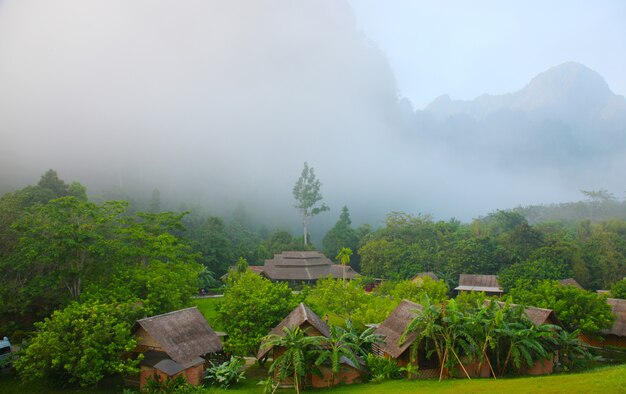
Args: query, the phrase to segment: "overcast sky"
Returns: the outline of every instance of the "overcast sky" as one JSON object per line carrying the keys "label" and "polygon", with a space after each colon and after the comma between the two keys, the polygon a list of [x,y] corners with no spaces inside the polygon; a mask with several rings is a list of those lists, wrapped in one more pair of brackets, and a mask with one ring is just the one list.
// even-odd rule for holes
{"label": "overcast sky", "polygon": [[409,98],[417,109],[421,109],[441,94],[448,94],[454,99],[472,99],[484,93],[501,94],[519,90],[535,75],[555,65],[569,61],[579,62],[598,72],[604,77],[614,93],[626,95],[626,1],[620,0],[581,1],[577,0],[537,0],[513,1],[491,0],[457,1],[391,0],[349,0],[356,15],[357,25],[386,55],[394,72],[400,93]]}
{"label": "overcast sky", "polygon": [[[626,155],[576,166],[579,156],[550,164],[540,161],[563,146],[561,142],[534,147],[538,140],[533,134],[506,126],[494,128],[497,139],[473,134],[466,123],[427,131],[420,126],[418,115],[397,98],[407,96],[418,110],[446,92],[456,99],[471,99],[484,93],[500,94],[521,89],[537,74],[566,61],[580,62],[601,74],[615,93],[626,94],[626,1],[487,2],[336,0],[0,0],[0,193],[37,182],[39,176],[52,167],[66,180],[83,182],[92,194],[116,199],[115,187],[146,197],[157,187],[164,201],[200,203],[214,213],[229,214],[240,201],[269,223],[299,225],[291,191],[305,161],[315,168],[323,184],[323,194],[333,211],[322,216],[332,225],[344,204],[349,206],[356,222],[379,220],[388,212],[433,213],[436,217],[470,219],[494,210],[530,204],[569,201],[581,198],[580,191],[603,187],[622,195]],[[463,139],[488,146],[469,150]],[[543,135],[559,137],[558,128],[548,127]],[[501,157],[485,161],[486,154],[500,152]],[[575,173],[584,165],[586,175]]]}

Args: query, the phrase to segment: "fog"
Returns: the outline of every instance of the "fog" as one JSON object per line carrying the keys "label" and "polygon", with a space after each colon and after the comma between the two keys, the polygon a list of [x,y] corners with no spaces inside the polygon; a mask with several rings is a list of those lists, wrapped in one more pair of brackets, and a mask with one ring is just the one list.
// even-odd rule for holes
{"label": "fog", "polygon": [[[0,192],[35,183],[46,169],[55,168],[64,180],[84,183],[95,197],[115,187],[144,199],[157,187],[165,204],[175,206],[180,202],[198,204],[214,214],[229,215],[240,201],[257,220],[271,226],[297,228],[298,220],[291,191],[305,160],[315,169],[331,212],[314,219],[312,227],[334,223],[343,205],[350,207],[354,223],[378,223],[390,210],[432,214],[440,220],[455,217],[466,221],[494,210],[523,205],[580,199],[580,189],[606,188],[620,195],[626,187],[622,174],[626,164],[622,151],[602,152],[581,164],[573,153],[545,163],[534,159],[552,148],[548,142],[537,149],[524,150],[527,138],[511,132],[511,143],[504,128],[491,143],[479,135],[465,148],[459,142],[467,123],[448,135],[451,120],[432,120],[403,98],[384,53],[357,27],[349,5],[341,1],[168,1],[0,0]],[[511,154],[511,144],[523,145]]]}

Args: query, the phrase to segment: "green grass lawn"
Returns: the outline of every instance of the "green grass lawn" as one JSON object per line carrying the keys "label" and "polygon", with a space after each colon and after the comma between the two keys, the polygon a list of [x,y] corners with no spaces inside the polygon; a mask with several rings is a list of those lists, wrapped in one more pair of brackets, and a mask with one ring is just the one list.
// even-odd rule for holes
{"label": "green grass lawn", "polygon": [[[600,368],[592,371],[580,373],[566,373],[548,376],[499,379],[474,379],[470,381],[463,379],[453,379],[440,382],[436,380],[401,380],[389,381],[378,384],[373,383],[341,386],[330,389],[307,390],[304,392],[319,393],[345,394],[428,393],[455,393],[503,393],[507,394],[546,393],[601,393],[605,394],[626,393],[626,365]],[[250,378],[244,383],[229,390],[210,389],[208,392],[212,394],[224,393],[260,393],[261,387],[257,385],[258,379]],[[291,393],[295,390],[278,390],[277,393]],[[254,369],[259,369],[255,365]]]}
{"label": "green grass lawn", "polygon": [[193,299],[193,304],[197,307],[214,330],[219,331],[223,331],[222,325],[218,324],[217,318],[218,314],[217,308],[223,300],[220,296],[215,298],[203,298]]}
{"label": "green grass lawn", "polygon": [[[345,394],[428,393],[503,393],[507,394],[538,393],[544,394],[565,393],[600,393],[605,394],[626,393],[626,365],[621,365],[601,368],[586,372],[569,374],[565,373],[556,375],[537,377],[528,377],[504,379],[474,379],[470,381],[463,379],[454,379],[441,382],[434,380],[403,380],[389,381],[378,384],[371,383],[337,387],[330,389],[307,390],[304,392],[319,393]],[[122,389],[111,387],[102,387],[98,389],[59,388],[45,381],[39,381],[23,384],[10,375],[0,375],[0,393],[14,394],[23,393],[50,393],[54,394],[75,393],[119,393]],[[213,388],[204,391],[208,394],[249,394],[261,392],[261,387],[257,384],[260,378],[265,376],[264,369],[254,365],[249,372],[249,377],[242,383],[228,390]],[[284,394],[296,392],[293,390],[278,390],[277,393]]]}

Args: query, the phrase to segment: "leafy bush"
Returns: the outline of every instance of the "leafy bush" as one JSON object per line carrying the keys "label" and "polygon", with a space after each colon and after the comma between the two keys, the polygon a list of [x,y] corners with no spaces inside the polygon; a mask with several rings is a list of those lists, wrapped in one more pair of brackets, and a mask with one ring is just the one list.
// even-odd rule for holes
{"label": "leafy bush", "polygon": [[367,366],[371,373],[371,380],[374,382],[381,382],[387,380],[401,378],[403,371],[393,359],[382,357],[372,354],[368,354],[366,361]]}
{"label": "leafy bush", "polygon": [[622,299],[626,299],[626,278],[618,282],[613,285],[610,292],[612,297]]}
{"label": "leafy bush", "polygon": [[76,382],[83,386],[92,386],[108,375],[137,373],[140,359],[136,360],[124,357],[136,347],[136,341],[131,335],[129,327],[143,312],[136,304],[105,304],[97,302],[81,303],[73,302],[64,309],[55,312],[43,322],[35,323],[37,331],[15,361],[15,367],[22,378],[31,379],[42,377],[48,373],[58,374],[71,383]]}
{"label": "leafy bush", "polygon": [[211,384],[220,386],[220,387],[225,389],[245,379],[245,371],[241,370],[245,362],[242,358],[239,358],[232,356],[229,361],[216,365],[212,363],[212,367],[207,369],[207,376],[204,378]]}

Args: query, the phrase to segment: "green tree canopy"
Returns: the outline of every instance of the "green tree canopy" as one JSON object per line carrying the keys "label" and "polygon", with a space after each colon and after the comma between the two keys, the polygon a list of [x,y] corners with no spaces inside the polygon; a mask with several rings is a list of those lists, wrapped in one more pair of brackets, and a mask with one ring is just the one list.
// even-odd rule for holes
{"label": "green tree canopy", "polygon": [[286,283],[274,283],[250,271],[239,274],[236,279],[229,280],[219,312],[219,318],[225,330],[229,335],[225,345],[225,349],[238,355],[245,356],[256,354],[262,338],[297,306],[300,299],[298,295],[294,295]]}
{"label": "green tree canopy", "polygon": [[108,375],[121,375],[137,373],[139,360],[134,360],[124,356],[135,348],[136,340],[131,336],[130,326],[143,312],[137,304],[105,304],[97,302],[82,303],[74,302],[63,309],[53,313],[51,317],[37,324],[35,334],[21,351],[20,356],[15,362],[16,368],[23,379],[27,380],[53,373],[66,381],[79,383],[83,386],[92,386]]}
{"label": "green tree canopy", "polygon": [[347,206],[343,206],[339,219],[331,229],[327,232],[322,241],[325,254],[328,256],[336,256],[344,246],[354,251],[358,250],[358,242],[359,240],[356,231],[351,226],[351,221],[349,212]]}
{"label": "green tree canopy", "polygon": [[513,302],[519,304],[552,309],[563,323],[568,331],[581,330],[590,333],[595,333],[603,329],[610,328],[614,318],[611,308],[606,301],[606,296],[580,289],[574,286],[564,286],[555,281],[545,280],[540,282],[534,287],[516,287],[511,290],[510,296]]}

